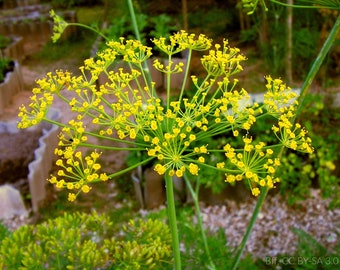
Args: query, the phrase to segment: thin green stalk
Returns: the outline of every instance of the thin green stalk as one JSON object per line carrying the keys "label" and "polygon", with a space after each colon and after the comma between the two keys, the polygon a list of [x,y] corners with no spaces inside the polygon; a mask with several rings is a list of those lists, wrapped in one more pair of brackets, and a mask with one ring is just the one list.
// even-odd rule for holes
{"label": "thin green stalk", "polygon": [[100,145],[88,143],[80,143],[79,146],[81,147],[85,147],[99,149],[105,150],[120,151],[142,151],[146,149],[142,147],[141,148],[133,147],[123,147],[125,146],[120,147],[108,146],[104,145]]}
{"label": "thin green stalk", "polygon": [[[141,43],[141,39],[137,21],[133,5],[132,0],[127,0],[129,10],[132,24],[135,34],[136,37]],[[152,80],[149,68],[146,60],[143,63],[143,70],[145,71],[149,85],[149,86],[151,90],[152,85],[152,83],[151,85]],[[157,93],[152,93],[155,94]]]}
{"label": "thin green stalk", "polygon": [[[111,179],[115,177],[120,176],[138,167],[138,166],[142,166],[142,165],[146,164],[151,161],[154,157],[150,157],[152,158],[144,159],[144,160],[133,165],[125,169],[119,171],[110,175],[109,176],[110,180]],[[99,182],[102,180],[98,181]]]}
{"label": "thin green stalk", "polygon": [[141,40],[140,34],[137,21],[133,5],[132,0],[127,0],[127,2],[130,14],[132,24],[135,34],[136,37],[140,42]]}
{"label": "thin green stalk", "polygon": [[336,22],[334,24],[332,29],[322,47],[309,72],[307,76],[301,89],[301,92],[299,98],[299,103],[298,108],[296,113],[296,117],[301,113],[303,101],[308,92],[311,85],[325,58],[330,49],[334,42],[337,36],[337,34],[340,28],[340,14],[337,18]]}
{"label": "thin green stalk", "polygon": [[298,5],[294,4],[292,5],[282,2],[275,0],[270,0],[270,2],[283,6],[287,7],[300,8],[318,9],[322,8],[333,9],[339,9],[339,6],[337,5],[326,5],[328,4],[327,1],[326,1],[322,3],[316,3],[313,1],[309,0],[303,1],[312,5]]}
{"label": "thin green stalk", "polygon": [[92,27],[84,24],[78,23],[67,23],[69,27],[70,26],[76,26],[85,28],[94,32],[103,38],[107,41],[108,41],[108,37],[103,34],[103,33]]}
{"label": "thin green stalk", "polygon": [[207,255],[208,259],[208,266],[207,264],[208,269],[216,269],[216,266],[215,266],[211,257],[209,247],[207,241],[203,224],[202,217],[200,209],[198,197],[199,191],[199,177],[197,177],[197,183],[195,191],[193,189],[189,180],[186,175],[184,175],[184,179],[187,186],[193,199],[197,218],[198,224],[200,228],[202,240],[204,245],[205,251]]}
{"label": "thin green stalk", "polygon": [[172,243],[174,259],[174,269],[176,270],[180,270],[181,268],[181,261],[179,245],[179,240],[177,224],[176,213],[175,203],[174,196],[173,180],[171,176],[170,177],[167,171],[165,174],[166,193],[167,199],[167,204],[169,223],[170,228],[172,237]]}
{"label": "thin green stalk", "polygon": [[[167,98],[166,96],[167,102],[167,111],[170,107],[170,98],[171,82],[171,75],[170,71],[167,71],[166,74],[166,86]],[[171,61],[171,55],[169,55],[168,59],[168,63],[172,62]]]}
{"label": "thin green stalk", "polygon": [[266,186],[261,192],[258,199],[256,204],[251,218],[249,223],[245,234],[240,245],[240,247],[236,255],[231,270],[236,270],[248,240],[254,225],[256,221],[261,208],[265,200],[266,196],[268,192],[268,188]]}
{"label": "thin green stalk", "polygon": [[181,101],[182,99],[183,94],[185,89],[188,76],[190,67],[190,64],[192,56],[192,49],[190,49],[188,53],[187,62],[186,66],[185,73],[182,86],[179,98],[178,100]]}

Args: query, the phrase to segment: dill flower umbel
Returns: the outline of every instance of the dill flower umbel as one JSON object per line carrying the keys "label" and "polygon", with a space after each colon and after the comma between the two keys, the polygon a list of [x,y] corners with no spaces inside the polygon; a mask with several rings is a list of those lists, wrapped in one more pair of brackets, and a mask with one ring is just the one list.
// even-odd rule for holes
{"label": "dill flower umbel", "polygon": [[[306,132],[300,125],[292,123],[296,105],[295,98],[281,80],[267,77],[267,93],[263,104],[251,103],[249,93],[244,89],[238,89],[238,80],[232,77],[242,70],[242,62],[246,59],[237,48],[231,48],[226,40],[221,44],[212,45],[212,40],[202,35],[188,34],[184,30],[172,35],[169,39],[161,38],[153,40],[155,46],[168,55],[168,61],[166,65],[158,59],[154,60],[153,67],[156,71],[164,73],[167,80],[165,101],[157,95],[154,82],[148,80],[148,71],[143,65],[152,55],[152,49],[135,40],[127,40],[123,38],[117,41],[107,41],[107,47],[97,53],[97,57],[86,59],[80,69],[81,76],[75,76],[68,72],[60,70],[46,75],[33,90],[32,103],[27,107],[20,107],[18,127],[25,128],[43,121],[49,121],[60,126],[59,145],[55,151],[57,158],[56,164],[61,168],[48,180],[57,187],[69,190],[69,200],[74,201],[80,192],[88,193],[96,182],[106,181],[152,160],[154,169],[160,175],[183,177],[184,173],[191,177],[199,176],[202,168],[207,168],[225,173],[227,182],[246,180],[253,195],[259,195],[263,187],[273,188],[279,180],[275,174],[280,162],[275,147],[281,145],[298,151],[311,152],[312,148]],[[146,158],[120,172],[107,173],[101,172],[100,151],[126,151],[142,153]],[[252,140],[252,133],[258,117],[270,116],[278,123],[273,126],[273,137],[277,139],[277,144],[268,145],[264,142]],[[66,123],[56,123],[47,118],[47,112],[56,98],[62,100],[74,118]],[[189,76],[192,51],[208,51],[201,57],[201,63],[206,72],[206,77]],[[173,74],[183,73],[194,89],[193,93],[187,93],[185,79],[179,93],[174,93],[171,88],[171,81]],[[188,63],[172,62],[172,55],[184,50],[188,51]],[[218,146],[209,144],[209,140],[221,138],[235,138],[238,144],[230,143]],[[64,24],[56,15],[52,14],[59,25],[55,30],[56,34],[61,34]],[[211,159],[212,153],[225,153],[224,161]],[[106,82],[98,86],[97,81],[100,76],[106,77]],[[117,142],[125,146],[115,146]],[[85,149],[95,149],[89,152]],[[112,67],[118,63],[118,67]]]}

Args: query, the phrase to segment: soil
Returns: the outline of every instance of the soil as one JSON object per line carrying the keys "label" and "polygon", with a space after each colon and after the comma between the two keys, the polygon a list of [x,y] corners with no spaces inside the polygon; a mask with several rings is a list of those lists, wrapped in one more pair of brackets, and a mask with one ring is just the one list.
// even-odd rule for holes
{"label": "soil", "polygon": [[28,165],[34,158],[34,151],[38,145],[38,140],[41,135],[41,130],[35,130],[33,131],[23,131],[16,133],[0,133],[0,184],[9,183],[15,183],[15,181],[22,178],[26,178],[28,174]]}

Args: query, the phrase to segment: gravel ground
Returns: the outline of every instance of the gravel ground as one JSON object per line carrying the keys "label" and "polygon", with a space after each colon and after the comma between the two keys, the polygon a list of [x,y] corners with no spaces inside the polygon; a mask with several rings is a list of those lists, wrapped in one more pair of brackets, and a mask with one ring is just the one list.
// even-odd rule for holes
{"label": "gravel ground", "polygon": [[[249,252],[255,257],[264,259],[267,257],[274,257],[279,254],[294,254],[297,246],[297,236],[293,233],[292,228],[302,229],[311,235],[325,247],[330,250],[339,242],[340,228],[340,209],[328,209],[329,201],[321,198],[319,190],[313,190],[311,197],[294,206],[289,206],[281,195],[269,196],[265,201],[246,247],[245,252]],[[202,213],[205,227],[214,232],[220,229],[224,230],[229,245],[235,247],[240,243],[245,232],[256,202],[255,199],[238,205],[232,202],[222,206],[210,206],[202,208]]]}

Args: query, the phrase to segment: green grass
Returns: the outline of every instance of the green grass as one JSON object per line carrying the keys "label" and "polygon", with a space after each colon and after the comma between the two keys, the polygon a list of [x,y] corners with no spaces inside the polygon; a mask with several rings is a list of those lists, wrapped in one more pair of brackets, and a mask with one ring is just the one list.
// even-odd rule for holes
{"label": "green grass", "polygon": [[[98,23],[99,25],[103,22],[104,10],[104,4],[102,5],[95,6],[89,7],[77,7],[76,9],[78,22],[81,23],[85,24],[90,25],[94,23]],[[110,23],[111,18],[122,16],[124,14],[128,13],[128,9],[126,0],[117,0],[115,1],[107,1],[109,2],[109,6],[108,10],[107,19]]]}

